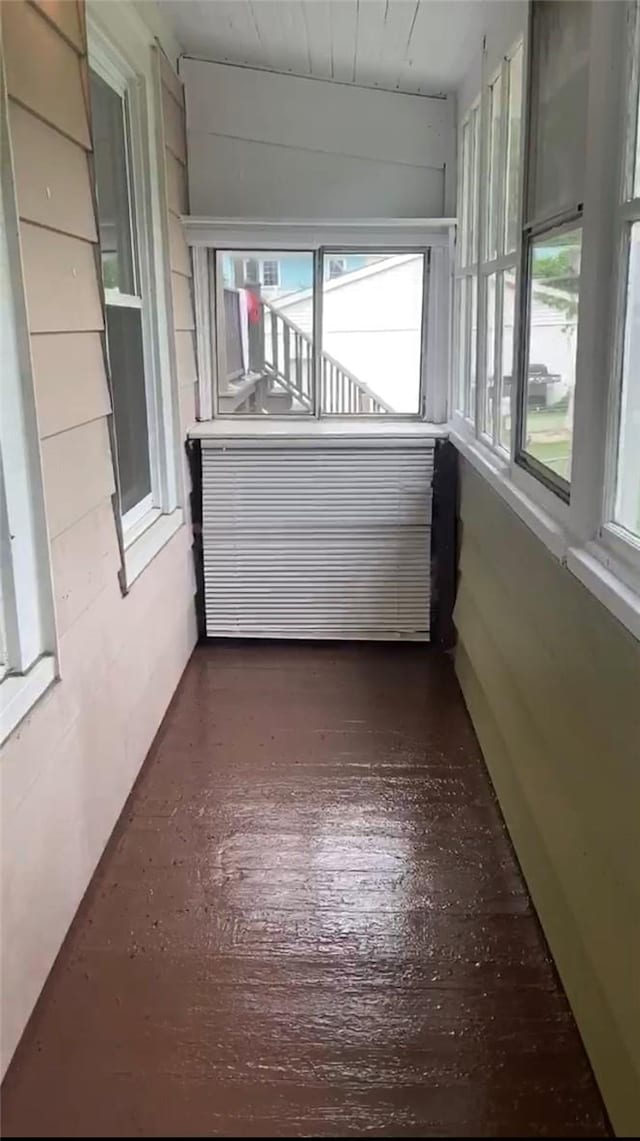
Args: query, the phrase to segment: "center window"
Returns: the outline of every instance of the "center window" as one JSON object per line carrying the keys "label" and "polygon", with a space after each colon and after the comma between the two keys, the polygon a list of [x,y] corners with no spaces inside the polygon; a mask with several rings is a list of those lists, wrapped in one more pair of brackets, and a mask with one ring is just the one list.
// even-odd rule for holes
{"label": "center window", "polygon": [[419,417],[423,402],[423,317],[426,306],[428,253],[424,251],[353,250],[339,251],[220,251],[215,255],[216,313],[217,415],[292,416],[382,416]]}

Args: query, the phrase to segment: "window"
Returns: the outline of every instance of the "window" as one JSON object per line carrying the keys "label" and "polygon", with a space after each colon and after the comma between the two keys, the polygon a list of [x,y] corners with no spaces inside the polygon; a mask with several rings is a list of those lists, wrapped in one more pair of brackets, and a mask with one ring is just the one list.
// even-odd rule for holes
{"label": "window", "polygon": [[[216,331],[216,410],[218,415],[281,416],[422,416],[424,407],[423,346],[429,275],[429,253],[421,249],[388,250],[368,247],[337,254],[323,248],[261,252],[233,249],[209,253],[209,291],[213,287]],[[268,266],[278,266],[277,280],[266,272]],[[441,318],[446,320],[446,306],[442,307]]]}
{"label": "window", "polygon": [[421,354],[425,277],[425,257],[421,253],[386,254],[378,252],[359,257],[358,268],[332,277],[332,259],[328,254],[323,258],[322,333],[319,367],[320,406],[323,414],[396,414],[418,416],[421,406]]}
{"label": "window", "polygon": [[0,189],[0,278],[3,287],[0,302],[0,375],[2,379],[2,396],[0,400],[0,742],[5,739],[55,677],[53,609],[34,396],[31,378],[27,324],[18,243],[18,224],[9,151],[4,77],[0,66],[0,139],[3,155]]}
{"label": "window", "polygon": [[591,5],[578,0],[571,4],[551,0],[533,7],[531,60],[529,157],[523,242],[525,279],[523,291],[523,333],[519,363],[518,423],[516,442],[516,460],[551,489],[568,501],[571,478],[582,234],[581,228],[584,182]]}
{"label": "window", "polygon": [[347,262],[346,258],[333,256],[328,259],[328,275],[329,279],[333,279],[341,275],[346,270]]}
{"label": "window", "polygon": [[[314,278],[314,254],[308,251],[275,253],[268,260],[239,250],[217,254],[217,414],[282,415],[309,415],[315,411],[313,382]],[[257,270],[261,267],[278,267],[278,287],[270,288],[266,297]],[[264,288],[268,283],[263,272]]]}
{"label": "window", "polygon": [[529,252],[528,293],[527,297],[528,335],[523,407],[523,451],[568,484],[571,477],[571,453],[572,447],[581,246],[581,229],[551,231],[531,242]]}
{"label": "window", "polygon": [[456,384],[454,399],[456,409],[467,419],[475,419],[475,390],[477,315],[476,309],[478,260],[478,221],[477,217],[479,186],[480,138],[480,105],[476,104],[472,107],[462,125],[459,165],[460,226],[457,243],[456,270],[456,360],[455,368]]}
{"label": "window", "polygon": [[[519,191],[523,47],[520,41],[507,53],[487,83],[480,106],[474,106],[462,125],[460,196],[460,232],[458,236],[457,291],[457,319],[459,323],[457,382],[458,388],[457,408],[485,443],[507,451],[510,447],[511,405]],[[479,134],[482,121],[484,137]]]}
{"label": "window", "polygon": [[629,11],[628,39],[632,65],[629,86],[630,95],[624,153],[621,201],[618,208],[618,224],[620,236],[622,290],[621,319],[619,323],[619,398],[617,402],[615,431],[616,459],[612,519],[622,537],[640,545],[640,61],[640,3]]}
{"label": "window", "polygon": [[159,196],[160,176],[154,123],[159,112],[154,77],[151,34],[141,27],[139,36],[123,37],[122,23],[112,5],[93,5],[88,9],[91,115],[101,266],[105,305],[106,343],[113,410],[117,483],[125,558],[125,584],[129,584],[180,524],[182,515],[178,508],[178,464],[172,371],[169,344],[166,280],[167,252]]}
{"label": "window", "polygon": [[263,262],[262,271],[262,284],[266,287],[278,287],[280,284],[279,261],[275,260],[267,260]]}
{"label": "window", "polygon": [[128,127],[129,117],[126,94],[114,89],[92,70],[90,81],[101,261],[106,307],[106,326],[117,449],[120,500],[125,533],[132,518],[139,517],[153,506],[149,438],[149,421],[146,388],[142,317],[143,304],[136,245],[138,229],[136,207],[130,174],[131,151]]}

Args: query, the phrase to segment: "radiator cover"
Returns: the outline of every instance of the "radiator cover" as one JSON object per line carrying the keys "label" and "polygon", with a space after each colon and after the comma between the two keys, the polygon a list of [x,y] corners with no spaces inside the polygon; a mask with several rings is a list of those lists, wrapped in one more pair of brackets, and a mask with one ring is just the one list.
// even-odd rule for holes
{"label": "radiator cover", "polygon": [[309,443],[202,440],[202,515],[206,626],[208,636],[429,640],[431,513],[434,442],[431,438],[385,442]]}

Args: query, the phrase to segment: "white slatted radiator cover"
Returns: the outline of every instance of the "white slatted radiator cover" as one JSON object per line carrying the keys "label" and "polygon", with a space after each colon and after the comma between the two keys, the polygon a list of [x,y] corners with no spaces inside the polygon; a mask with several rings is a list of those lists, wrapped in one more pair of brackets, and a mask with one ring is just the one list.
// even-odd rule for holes
{"label": "white slatted radiator cover", "polygon": [[430,621],[431,498],[434,440],[397,440],[381,446],[363,441],[340,446],[327,443],[299,446],[290,441],[263,446],[256,442],[202,440],[203,541],[206,629],[208,636],[381,639],[400,638],[428,640]]}

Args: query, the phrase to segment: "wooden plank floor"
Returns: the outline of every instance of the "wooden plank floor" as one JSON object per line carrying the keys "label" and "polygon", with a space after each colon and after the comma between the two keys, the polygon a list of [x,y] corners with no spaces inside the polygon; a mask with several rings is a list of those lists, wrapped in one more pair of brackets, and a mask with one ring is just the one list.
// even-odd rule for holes
{"label": "wooden plank floor", "polygon": [[449,661],[434,650],[404,646],[263,645],[201,647],[195,653],[44,991],[3,1086],[3,1132],[11,1136],[367,1135],[412,1136],[607,1136],[608,1126],[590,1069],[512,853]]}

